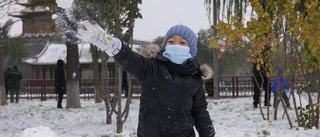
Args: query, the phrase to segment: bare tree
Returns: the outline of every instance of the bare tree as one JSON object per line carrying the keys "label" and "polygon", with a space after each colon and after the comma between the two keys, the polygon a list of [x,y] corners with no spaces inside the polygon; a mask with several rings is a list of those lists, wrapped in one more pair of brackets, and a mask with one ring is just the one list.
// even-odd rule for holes
{"label": "bare tree", "polygon": [[[90,21],[94,20],[98,25],[105,29],[108,33],[113,35],[121,39],[124,43],[129,44],[132,37],[134,24],[134,20],[137,18],[141,18],[141,14],[139,12],[138,6],[141,2],[141,0],[135,0],[131,1],[123,0],[112,0],[108,1],[104,0],[98,0],[93,2],[85,0],[78,0],[74,2],[76,2],[79,10],[83,13],[81,19],[86,19]],[[117,66],[114,68],[110,68],[107,64],[108,57],[104,54],[100,54],[100,58],[102,59],[102,75],[101,81],[103,82],[100,90],[100,94],[105,103],[106,107],[106,113],[107,117],[106,122],[108,124],[112,123],[111,122],[112,115],[114,112],[117,116],[117,131],[118,133],[122,132],[123,124],[128,116],[131,96],[128,96],[128,99],[124,109],[122,111],[122,106],[121,102],[122,98],[122,69]],[[109,85],[110,81],[110,75],[114,75],[112,77],[116,81],[113,81],[114,85]],[[95,54],[98,52],[93,49],[91,53]],[[98,72],[94,72],[95,75]],[[129,87],[129,93],[131,90]],[[97,60],[98,58],[93,59]],[[127,79],[130,81],[130,78]],[[93,70],[96,71],[97,69]]]}
{"label": "bare tree", "polygon": [[[298,126],[302,126],[307,128],[318,127],[319,121],[319,102],[320,98],[318,86],[320,85],[318,73],[320,68],[319,63],[320,61],[318,57],[320,52],[319,43],[319,25],[318,25],[320,13],[318,9],[319,5],[316,1],[268,1],[264,0],[260,1],[250,1],[253,11],[255,11],[255,16],[245,24],[236,13],[229,22],[221,22],[214,28],[218,28],[221,33],[212,39],[212,43],[216,43],[218,48],[223,47],[229,47],[231,46],[246,47],[238,41],[245,39],[250,42],[251,49],[248,50],[251,55],[258,55],[258,57],[248,57],[246,61],[253,62],[257,62],[261,65],[265,65],[265,67],[271,69],[269,76],[276,70],[279,70],[280,66],[284,66],[286,69],[284,74],[290,77],[292,89],[298,75],[302,75],[306,83],[301,85],[303,87],[293,91],[294,93],[290,96],[294,102],[294,107],[297,119]],[[267,63],[259,56],[268,45],[271,45],[270,54],[276,54],[282,51],[283,56],[274,57],[272,63],[282,59],[282,64],[272,64]],[[274,119],[277,120],[277,107],[281,104],[285,109],[284,114],[286,117],[291,128],[293,128],[292,122],[287,112],[283,99],[281,99],[283,92],[278,90],[276,93],[275,108],[276,106]],[[308,104],[304,106],[296,104],[295,94],[299,95],[303,93],[307,95]],[[218,43],[217,40],[224,38],[228,36],[227,42],[223,45]],[[312,92],[318,94],[318,98],[315,102],[312,95]],[[278,73],[278,77],[282,76]],[[257,67],[260,67],[258,63]]]}
{"label": "bare tree", "polygon": [[[10,60],[10,62],[15,63],[17,64],[21,62],[21,58],[22,58],[24,54],[23,45],[20,37],[9,37],[9,30],[10,30],[12,26],[16,21],[9,19],[4,24],[0,24],[0,74],[0,102],[0,106],[5,105],[7,105],[6,96],[4,85],[4,78],[3,74],[5,65],[7,64],[8,60]],[[0,0],[0,20],[8,16],[8,13],[12,3],[15,2],[12,0]]]}
{"label": "bare tree", "polygon": [[0,104],[1,106],[3,105],[7,105],[6,96],[4,84],[4,80],[3,78],[4,76],[2,72],[4,72],[4,67],[3,63],[4,65],[4,61],[3,58],[4,58],[3,54],[4,56],[3,51],[3,47],[4,46],[0,45],[0,73],[1,71],[0,76],[0,100],[1,100]]}
{"label": "bare tree", "polygon": [[[108,56],[106,54],[102,54],[101,58],[102,58],[102,77],[100,93],[101,96],[104,101],[106,108],[106,124],[111,124],[112,122],[112,114],[114,111],[115,105],[115,101],[112,100],[116,100],[111,96],[112,91],[110,85],[109,87],[110,73],[107,71],[109,70],[107,65],[108,63]],[[114,95],[114,91],[113,89],[113,93]]]}
{"label": "bare tree", "polygon": [[93,74],[94,86],[94,90],[95,102],[97,103],[101,103],[102,101],[100,94],[101,86],[101,73],[99,63],[98,61],[100,57],[101,52],[95,47],[91,45],[90,48],[91,53],[92,57],[92,66]]}
{"label": "bare tree", "polygon": [[[75,37],[77,28],[76,20],[75,20],[73,15],[74,11],[73,9],[65,9],[59,8],[57,12],[58,17],[56,22],[57,22],[58,27],[61,27],[63,31],[62,33],[66,41],[67,51],[67,59],[66,67],[67,71],[66,75],[67,83],[67,101],[66,108],[81,108],[80,99],[79,78],[79,56],[77,38]],[[70,12],[70,14],[68,13],[66,12]]]}
{"label": "bare tree", "polygon": [[[3,78],[4,76],[2,72],[4,72],[4,54],[3,49],[4,47],[1,42],[0,45],[0,106],[5,105],[7,105],[5,89],[4,84],[4,80]],[[6,0],[1,0],[0,3],[0,8],[3,9],[4,9],[4,6],[8,5],[8,4]],[[5,14],[1,15],[0,14],[0,19],[5,15],[8,13],[6,11]],[[2,34],[3,28],[3,26],[0,26],[0,30]],[[1,35],[0,37],[0,41],[2,41],[3,37]],[[1,23],[0,25],[2,25]]]}

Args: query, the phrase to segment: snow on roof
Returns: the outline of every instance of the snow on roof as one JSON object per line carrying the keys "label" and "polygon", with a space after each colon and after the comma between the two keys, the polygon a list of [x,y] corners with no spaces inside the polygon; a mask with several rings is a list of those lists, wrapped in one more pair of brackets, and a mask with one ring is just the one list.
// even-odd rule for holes
{"label": "snow on roof", "polygon": [[22,13],[26,13],[41,12],[49,12],[48,8],[41,6],[37,6],[35,7],[34,8],[34,9],[30,7],[24,8],[26,9],[21,10]]}
{"label": "snow on roof", "polygon": [[27,3],[31,0],[19,0],[16,2],[21,3]]}
{"label": "snow on roof", "polygon": [[[56,61],[59,59],[66,61],[66,57],[67,49],[65,44],[61,44],[53,43],[48,42],[44,49],[41,52],[41,53],[36,56],[31,58],[27,58],[22,61],[24,62],[31,65],[49,65],[56,64]],[[78,44],[79,56],[79,60],[80,64],[87,64],[92,62],[92,59],[90,51],[90,44]],[[110,58],[109,61],[111,61]]]}
{"label": "snow on roof", "polygon": [[[65,44],[61,44],[53,43],[48,42],[44,49],[41,52],[41,53],[34,57],[24,59],[23,62],[32,65],[54,65],[58,59],[62,59],[62,60],[66,61],[66,53],[67,53]],[[79,60],[80,64],[90,64],[92,61],[91,53],[90,52],[90,44],[86,44],[88,43],[84,44],[78,44],[79,56]],[[137,52],[137,47],[141,47],[138,45],[133,44],[133,51]],[[109,62],[114,62],[114,58],[110,57],[108,61]]]}
{"label": "snow on roof", "polygon": [[68,8],[72,7],[73,0],[56,0],[56,2],[58,6],[59,7],[64,8]]}

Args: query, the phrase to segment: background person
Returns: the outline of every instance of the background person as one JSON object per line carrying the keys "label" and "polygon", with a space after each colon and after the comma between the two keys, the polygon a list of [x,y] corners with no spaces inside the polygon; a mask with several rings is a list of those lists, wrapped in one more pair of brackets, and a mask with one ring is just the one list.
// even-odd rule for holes
{"label": "background person", "polygon": [[[254,90],[253,101],[254,108],[257,108],[259,103],[260,92],[260,88],[265,91],[264,102],[264,106],[270,106],[271,90],[271,85],[269,83],[269,79],[266,74],[266,71],[262,70],[260,70],[258,71],[255,66],[255,63],[253,66],[253,74],[252,78],[254,86]],[[260,74],[261,71],[261,76]]]}
{"label": "background person", "polygon": [[[265,67],[267,66],[261,65],[259,70],[257,70],[256,65],[258,65],[254,63],[252,66],[253,68],[252,67],[253,74],[252,79],[254,87],[253,104],[255,109],[256,107],[257,109],[259,102],[260,104],[260,97],[262,92],[259,90],[261,89],[265,91],[264,98],[264,106],[272,106],[270,105],[271,93],[271,84],[269,80],[269,78],[267,74],[268,68]],[[266,56],[266,52],[271,49],[269,48],[271,47],[267,46],[262,53],[263,62],[267,63],[268,62],[268,58]]]}
{"label": "background person", "polygon": [[9,86],[10,90],[10,102],[13,103],[14,101],[14,93],[16,97],[16,101],[14,102],[18,103],[19,102],[20,86],[20,81],[22,78],[21,72],[18,70],[18,66],[16,65],[15,64],[12,68],[11,72],[9,76],[9,80],[10,82]]}
{"label": "background person", "polygon": [[55,75],[54,79],[55,85],[55,93],[59,95],[58,96],[57,108],[62,108],[62,102],[64,94],[66,94],[66,81],[64,67],[64,61],[60,59],[57,62],[57,66],[54,72],[54,77]]}
{"label": "background person", "polygon": [[[278,82],[279,84],[280,82],[279,87],[280,92],[282,92],[282,97],[284,100],[286,104],[286,107],[290,108],[289,97],[288,99],[287,92],[289,91],[290,87],[289,83],[288,76],[284,77],[283,74],[284,69],[282,66],[279,71],[280,71],[280,77],[281,75],[280,79],[277,77],[275,77],[275,78],[272,85],[272,91],[274,94],[274,100],[276,100],[277,96],[276,92],[278,87]],[[276,101],[274,101],[274,108],[276,104]]]}
{"label": "background person", "polygon": [[11,68],[12,69],[10,65],[4,72],[4,79],[5,85],[6,99],[8,99],[9,92],[10,88],[10,81],[9,77],[11,72]]}
{"label": "background person", "polygon": [[[126,98],[128,95],[128,89],[129,91],[128,83],[127,72],[125,71],[123,71],[122,80],[122,90],[124,91],[125,95]],[[130,96],[132,97],[132,91]]]}

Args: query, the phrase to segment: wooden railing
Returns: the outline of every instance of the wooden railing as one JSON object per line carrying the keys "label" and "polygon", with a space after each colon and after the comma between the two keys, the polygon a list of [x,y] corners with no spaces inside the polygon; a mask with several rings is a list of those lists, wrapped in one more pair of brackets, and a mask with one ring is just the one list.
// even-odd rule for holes
{"label": "wooden railing", "polygon": [[[24,79],[22,80],[21,81],[21,98],[32,99],[39,99],[42,101],[44,101],[50,98],[57,98],[57,94],[55,93],[55,89],[54,80],[49,80],[29,79]],[[93,79],[80,79],[79,82],[79,89],[80,97],[84,99],[87,99],[94,98],[94,84]],[[140,86],[138,82],[134,79],[132,79],[133,86],[132,87],[132,95],[135,96],[140,96]],[[114,84],[115,80],[116,79],[111,79],[110,78],[108,86],[109,84],[108,90],[115,90]]]}
{"label": "wooden railing", "polygon": [[[219,92],[220,97],[238,97],[253,96],[253,85],[251,76],[222,76],[217,80],[219,80],[218,84]],[[28,99],[39,99],[43,101],[49,98],[56,98],[57,96],[55,93],[54,80],[43,80],[25,79],[21,81],[22,86],[21,91],[22,96]],[[81,79],[79,85],[80,93],[80,97],[86,99],[94,98],[94,86],[93,79]],[[206,95],[213,98],[213,79],[206,81],[204,86],[207,93]],[[134,79],[132,81],[133,85],[132,92],[134,97],[139,97],[141,92],[140,84]],[[299,78],[295,83],[294,88],[298,89],[305,85],[305,81]],[[108,90],[115,90],[114,83],[116,79],[109,79],[109,86]],[[270,83],[273,79],[272,76]],[[124,92],[123,95],[124,97]]]}
{"label": "wooden railing", "polygon": [[[219,97],[240,97],[253,96],[253,83],[252,76],[222,76],[218,78]],[[205,88],[208,96],[213,97],[213,80],[211,79],[212,80],[207,80],[205,84]],[[294,87],[294,89],[301,89],[306,83],[303,78],[302,76],[299,76],[295,82]],[[273,81],[275,77],[273,75],[270,79],[269,83],[272,84]]]}

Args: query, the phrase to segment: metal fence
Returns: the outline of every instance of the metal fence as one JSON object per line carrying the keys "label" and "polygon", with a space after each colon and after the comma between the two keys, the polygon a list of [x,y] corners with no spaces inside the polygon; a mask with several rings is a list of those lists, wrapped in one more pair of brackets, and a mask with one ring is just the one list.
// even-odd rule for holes
{"label": "metal fence", "polygon": [[[45,100],[54,98],[57,99],[57,94],[55,93],[55,89],[54,80],[52,79],[48,80],[30,79],[24,79],[22,80],[21,81],[21,89],[20,96],[21,98],[25,98],[28,100],[36,99],[40,99],[41,101],[45,101]],[[80,79],[79,82],[79,90],[80,98],[87,99],[94,98],[94,83],[93,79]],[[132,89],[132,96],[137,97],[139,97],[141,92],[141,88],[139,83],[134,79],[132,81],[133,84]],[[109,79],[108,89],[107,89],[102,88],[102,90],[108,90],[113,91],[113,92],[117,90],[117,87],[114,86],[115,79]]]}
{"label": "metal fence", "polygon": [[[219,93],[220,97],[242,97],[253,96],[253,81],[251,76],[222,76],[218,78],[219,82],[218,83]],[[21,93],[21,98],[34,99],[39,99],[43,101],[49,98],[57,98],[54,87],[54,80],[41,80],[29,79],[25,79],[20,83],[22,84]],[[94,84],[93,79],[81,79],[79,82],[80,97],[86,99],[94,98]],[[132,79],[133,86],[132,89],[132,97],[139,97],[141,92],[141,88],[139,83],[134,79]],[[213,98],[213,79],[206,81],[204,86],[207,93],[206,95]],[[298,79],[294,84],[295,89],[299,89],[307,83],[302,79]],[[117,88],[113,86],[116,79],[110,79],[109,84],[108,90],[116,91]],[[275,77],[271,77],[270,82],[272,82]],[[124,97],[124,92],[123,95]]]}
{"label": "metal fence", "polygon": [[[253,94],[253,85],[252,81],[251,76],[222,76],[217,79],[219,80],[218,82],[219,96],[222,97],[239,97],[252,96]],[[213,79],[206,81],[205,86],[206,91],[208,96],[213,97]]]}
{"label": "metal fence", "polygon": [[[220,76],[222,77],[218,77],[219,82],[218,80],[219,96],[222,97],[242,97],[253,96],[253,81],[252,76]],[[214,93],[213,88],[213,81],[212,79],[207,81],[206,80],[205,87],[208,96],[213,97]],[[298,76],[296,80],[294,85],[294,89],[301,89],[304,85],[305,87],[306,83],[303,77],[304,76]],[[273,81],[275,77],[276,76],[271,76],[270,79],[269,83],[271,84]]]}

